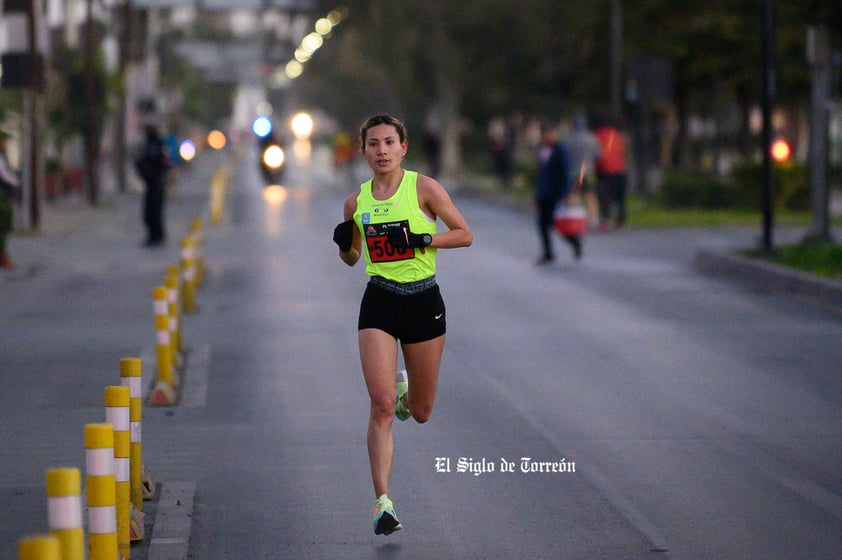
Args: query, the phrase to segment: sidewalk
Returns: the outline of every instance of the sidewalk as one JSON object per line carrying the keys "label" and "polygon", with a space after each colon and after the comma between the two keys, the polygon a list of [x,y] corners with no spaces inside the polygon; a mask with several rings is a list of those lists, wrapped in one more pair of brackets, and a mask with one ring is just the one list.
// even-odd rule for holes
{"label": "sidewalk", "polygon": [[[82,192],[41,203],[41,226],[37,232],[14,232],[9,239],[9,252],[18,268],[0,271],[0,378],[5,386],[0,396],[0,439],[10,452],[0,455],[0,462],[8,481],[0,484],[7,521],[0,530],[0,558],[8,558],[21,537],[46,531],[46,504],[43,485],[44,470],[57,466],[74,466],[85,472],[85,458],[81,434],[85,424],[104,421],[102,391],[105,386],[120,385],[119,358],[138,355],[143,361],[143,391],[147,395],[156,378],[152,288],[163,283],[168,267],[179,263],[182,239],[189,233],[191,220],[198,215],[206,225],[209,208],[209,178],[221,158],[208,153],[203,161],[179,174],[169,192],[165,208],[167,243],[159,248],[142,248],[145,232],[141,216],[142,194],[134,190],[122,193],[105,190],[97,207],[91,206]],[[145,539],[132,547],[132,558],[147,558],[155,537],[168,548],[186,548],[186,538],[174,534],[186,524],[189,533],[189,517],[183,515],[191,490],[174,482],[171,473],[156,469],[155,460],[149,461],[159,492],[155,499],[145,503]],[[153,434],[167,428],[167,408],[144,408],[144,434],[152,434],[143,452],[146,459],[165,452]],[[199,367],[207,367],[207,350],[187,331],[187,367],[182,373],[196,387]],[[27,456],[16,456],[16,438],[26,438]]]}
{"label": "sidewalk", "polygon": [[143,249],[141,245],[146,235],[142,220],[143,194],[134,187],[122,193],[108,188],[103,189],[97,206],[92,206],[84,193],[78,192],[49,201],[42,200],[40,206],[40,225],[37,231],[16,231],[8,239],[9,253],[17,269],[1,272],[7,280],[19,280],[39,275],[55,269],[92,270],[134,268],[155,269],[178,258],[179,240],[188,230],[190,221],[194,215],[200,215],[204,220],[207,213],[207,184],[202,184],[202,178],[192,176],[191,170],[181,170],[168,194],[165,209],[165,221],[168,238],[167,244],[162,248]]}

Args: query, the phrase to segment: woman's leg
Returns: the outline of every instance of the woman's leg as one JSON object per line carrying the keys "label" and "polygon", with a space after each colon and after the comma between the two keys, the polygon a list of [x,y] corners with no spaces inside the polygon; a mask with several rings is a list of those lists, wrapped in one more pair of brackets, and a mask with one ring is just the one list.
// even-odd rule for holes
{"label": "woman's leg", "polygon": [[393,441],[391,427],[395,412],[397,357],[397,340],[384,331],[369,328],[358,331],[360,355],[363,372],[370,398],[370,416],[367,435],[367,443],[375,498],[387,493],[393,457]]}
{"label": "woman's leg", "polygon": [[402,350],[407,371],[409,388],[406,397],[406,403],[414,419],[419,423],[424,423],[430,418],[434,404],[438,377],[445,339],[445,334],[434,339],[418,343],[402,344]]}

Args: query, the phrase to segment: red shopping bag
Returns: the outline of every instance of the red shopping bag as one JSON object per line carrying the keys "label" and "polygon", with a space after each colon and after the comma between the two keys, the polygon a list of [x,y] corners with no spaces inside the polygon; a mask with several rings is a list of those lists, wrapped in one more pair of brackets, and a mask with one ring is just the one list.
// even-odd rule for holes
{"label": "red shopping bag", "polygon": [[554,224],[556,229],[561,235],[570,236],[579,236],[585,234],[587,227],[587,212],[584,206],[580,204],[560,204],[556,210],[554,216]]}

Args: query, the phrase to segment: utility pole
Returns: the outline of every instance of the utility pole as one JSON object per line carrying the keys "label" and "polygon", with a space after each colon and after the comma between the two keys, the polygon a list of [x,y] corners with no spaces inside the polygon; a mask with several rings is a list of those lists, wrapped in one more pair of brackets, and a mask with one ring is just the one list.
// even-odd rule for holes
{"label": "utility pole", "polygon": [[99,195],[98,180],[96,165],[97,156],[96,152],[98,148],[97,144],[98,136],[96,132],[98,128],[95,103],[96,87],[95,49],[93,11],[93,0],[86,0],[86,19],[84,45],[85,53],[85,125],[84,129],[85,143],[85,165],[88,188],[89,203],[93,205],[98,204]]}
{"label": "utility pole", "polygon": [[762,159],[762,174],[763,242],[762,247],[763,251],[769,253],[773,250],[772,230],[773,226],[772,182],[772,163],[771,156],[772,132],[772,113],[775,101],[776,91],[775,56],[776,44],[775,40],[776,28],[776,0],[761,0],[762,56],[761,64],[762,86]]}
{"label": "utility pole", "polygon": [[613,118],[619,118],[622,114],[622,85],[623,45],[622,5],[621,0],[610,0],[610,9],[609,13],[610,23],[610,76],[611,98],[611,112]]}
{"label": "utility pole", "polygon": [[808,233],[807,240],[830,241],[829,211],[828,159],[829,132],[828,128],[829,120],[831,57],[829,34],[825,26],[807,28],[807,60],[810,65],[812,91],[811,96],[810,119],[809,171],[813,216],[812,230]]}
{"label": "utility pole", "polygon": [[38,105],[41,80],[43,79],[41,65],[35,62],[40,60],[37,47],[36,20],[38,5],[38,0],[28,0],[27,18],[28,36],[28,50],[31,63],[29,69],[29,86],[26,95],[30,97],[29,107],[30,111],[29,117],[30,139],[29,175],[30,179],[29,199],[30,211],[30,225],[33,230],[38,230],[40,226],[40,211],[38,191],[37,187],[40,168],[40,162],[39,155],[40,151],[39,138],[40,113]]}
{"label": "utility pole", "polygon": [[122,84],[118,98],[117,116],[115,124],[114,135],[115,165],[116,183],[119,192],[125,192],[127,188],[127,177],[126,168],[127,164],[126,135],[127,91],[126,84],[128,64],[132,41],[133,23],[132,5],[131,0],[124,0],[116,7],[118,26],[118,42],[119,46],[118,61],[118,74]]}

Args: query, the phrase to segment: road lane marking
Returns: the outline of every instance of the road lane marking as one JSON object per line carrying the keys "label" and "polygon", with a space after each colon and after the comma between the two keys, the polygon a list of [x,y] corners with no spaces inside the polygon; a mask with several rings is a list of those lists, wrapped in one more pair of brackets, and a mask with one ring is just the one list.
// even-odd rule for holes
{"label": "road lane marking", "polygon": [[187,482],[173,482],[161,484],[160,495],[156,509],[148,553],[147,560],[187,560],[189,540],[191,530],[196,484],[195,480]]}

